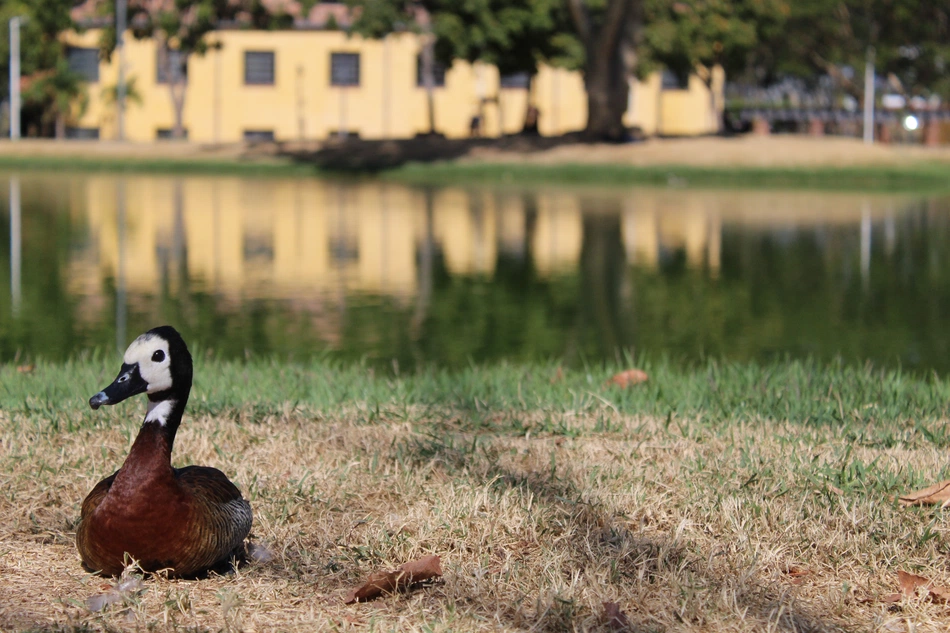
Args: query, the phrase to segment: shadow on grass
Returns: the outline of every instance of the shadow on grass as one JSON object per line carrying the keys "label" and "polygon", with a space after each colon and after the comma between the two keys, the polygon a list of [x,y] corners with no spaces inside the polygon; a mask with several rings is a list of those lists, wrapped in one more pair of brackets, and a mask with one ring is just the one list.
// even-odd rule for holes
{"label": "shadow on grass", "polygon": [[513,135],[496,138],[449,139],[441,135],[422,135],[409,139],[387,140],[364,140],[357,137],[335,139],[319,144],[283,144],[276,154],[302,164],[310,165],[322,170],[359,173],[371,173],[402,166],[408,163],[427,163],[457,159],[467,155],[477,148],[528,153],[540,152],[564,145],[573,145],[585,143],[580,132],[556,137],[546,137],[530,135]]}
{"label": "shadow on grass", "polygon": [[[562,517],[560,533],[577,535],[570,540],[571,561],[583,561],[580,569],[563,570],[564,574],[610,569],[610,586],[619,587],[641,584],[656,585],[656,591],[662,591],[661,577],[667,574],[684,574],[700,582],[690,587],[691,601],[685,602],[682,594],[670,595],[664,614],[654,608],[626,612],[631,624],[624,630],[641,633],[667,630],[668,626],[705,627],[704,599],[692,595],[696,586],[705,588],[713,601],[724,588],[723,574],[708,563],[714,554],[691,552],[674,537],[660,538],[638,534],[628,528],[629,518],[618,514],[602,504],[585,501],[581,490],[552,470],[519,472],[498,464],[498,454],[487,448],[485,467],[481,468],[473,460],[477,443],[456,444],[450,437],[446,443],[428,435],[423,441],[418,438],[405,440],[401,449],[402,457],[420,465],[437,461],[451,476],[467,469],[474,479],[493,481],[496,490],[520,489],[554,510]],[[762,629],[801,633],[841,631],[841,627],[825,621],[795,600],[783,599],[780,588],[765,585],[752,579],[745,579],[734,586],[735,610],[759,621]],[[591,613],[587,606],[554,596],[537,614],[530,629],[545,631],[582,630],[593,618],[605,624],[603,613]],[[506,609],[513,626],[517,624],[516,607],[511,606]],[[549,534],[553,540],[560,534]]]}

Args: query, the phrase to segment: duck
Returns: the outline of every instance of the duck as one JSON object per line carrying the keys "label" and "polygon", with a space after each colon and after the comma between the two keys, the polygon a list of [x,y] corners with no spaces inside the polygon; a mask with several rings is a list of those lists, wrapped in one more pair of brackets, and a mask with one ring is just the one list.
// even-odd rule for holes
{"label": "duck", "polygon": [[132,558],[145,573],[165,570],[172,577],[198,577],[210,571],[229,567],[232,560],[244,559],[244,542],[252,526],[252,510],[236,485],[219,469],[202,466],[171,467],[173,445],[192,388],[193,370],[192,357],[181,335],[170,325],[154,328],[137,337],[127,348],[119,374],[111,384],[88,400],[93,411],[104,405],[114,405],[141,393],[147,394],[148,406],[142,426],[121,468],[95,486],[82,503],[75,541],[84,569],[105,576],[119,576]]}

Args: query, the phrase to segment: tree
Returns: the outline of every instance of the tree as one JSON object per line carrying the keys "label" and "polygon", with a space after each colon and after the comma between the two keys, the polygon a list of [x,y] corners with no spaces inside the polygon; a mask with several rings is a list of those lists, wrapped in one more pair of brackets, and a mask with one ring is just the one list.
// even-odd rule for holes
{"label": "tree", "polygon": [[432,91],[435,61],[450,67],[454,60],[494,64],[502,75],[526,73],[531,80],[542,62],[575,68],[583,64],[583,50],[570,32],[570,25],[563,0],[472,0],[462,3],[451,0],[348,0],[355,16],[352,30],[366,37],[381,38],[393,32],[412,31],[422,34],[421,67],[422,79],[428,95],[430,129],[434,128]]}
{"label": "tree", "polygon": [[[42,123],[56,122],[57,135],[65,134],[65,119],[68,115],[68,99],[78,97],[83,93],[82,79],[70,70],[66,58],[66,48],[60,36],[62,32],[76,28],[69,12],[74,4],[71,0],[45,0],[41,2],[0,2],[0,62],[0,76],[9,77],[9,31],[6,27],[11,17],[18,16],[26,18],[21,24],[21,72],[27,90],[23,93],[24,102],[37,108]],[[0,87],[0,94],[8,96],[9,84],[5,80]]]}
{"label": "tree", "polygon": [[43,124],[53,123],[57,140],[65,138],[67,121],[74,115],[80,116],[87,105],[87,94],[82,76],[71,70],[66,59],[62,57],[53,69],[35,73],[29,78],[22,96],[26,103],[35,103],[41,107],[43,114],[41,118]]}
{"label": "tree", "polygon": [[[286,28],[292,21],[290,3],[279,0],[268,2],[264,0],[128,0],[128,21],[134,37],[138,39],[154,38],[158,47],[158,63],[167,81],[175,115],[173,135],[177,139],[184,136],[183,115],[187,86],[187,67],[189,58],[194,55],[201,56],[218,45],[207,37],[221,22],[228,21],[254,28]],[[100,47],[105,57],[110,57],[116,46],[115,22],[103,31]],[[114,2],[111,10],[114,15]]]}
{"label": "tree", "polygon": [[588,101],[588,119],[585,134],[590,139],[621,140],[626,133],[622,119],[628,105],[629,83],[637,68],[638,51],[643,39],[643,0],[565,0],[577,35],[585,50],[584,78]]}
{"label": "tree", "polygon": [[788,0],[678,0],[672,3],[667,0],[645,0],[645,12],[646,24],[644,54],[683,78],[697,71],[710,93],[710,114],[715,118],[716,132],[721,131],[723,123],[719,113],[712,88],[713,68],[720,65],[728,76],[747,70],[753,62],[750,57],[759,49],[760,43],[774,38],[781,33],[784,22],[790,11]]}
{"label": "tree", "polygon": [[811,77],[817,71],[831,76],[845,90],[856,97],[863,97],[863,86],[850,70],[862,67],[872,50],[877,73],[892,76],[893,82],[906,93],[937,92],[950,99],[950,83],[947,79],[946,65],[950,59],[950,5],[944,0],[798,0],[789,3],[790,13],[783,29],[764,42],[762,49],[768,51],[768,58],[761,74],[769,78],[784,75]]}

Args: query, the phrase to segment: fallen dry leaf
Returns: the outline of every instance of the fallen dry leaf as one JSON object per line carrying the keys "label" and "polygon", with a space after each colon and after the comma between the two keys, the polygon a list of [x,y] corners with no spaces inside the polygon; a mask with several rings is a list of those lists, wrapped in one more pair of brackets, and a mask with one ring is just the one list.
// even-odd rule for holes
{"label": "fallen dry leaf", "polygon": [[947,480],[921,490],[899,497],[899,501],[903,506],[940,504],[947,505],[950,501],[950,480]]}
{"label": "fallen dry leaf", "polygon": [[411,585],[442,576],[440,557],[432,555],[402,565],[398,570],[390,572],[378,572],[371,574],[364,584],[350,592],[344,600],[345,604],[350,604],[372,600],[386,593],[390,593],[407,588]]}
{"label": "fallen dry leaf", "polygon": [[558,366],[554,376],[551,378],[550,383],[555,384],[561,382],[563,379],[563,374],[562,367]]}
{"label": "fallen dry leaf", "polygon": [[629,620],[617,603],[609,602],[603,602],[604,614],[607,624],[611,631],[618,632],[627,630],[629,626]]}
{"label": "fallen dry leaf", "polygon": [[638,369],[629,369],[616,374],[607,381],[606,386],[615,385],[622,387],[628,387],[648,381],[648,374],[642,370]]}
{"label": "fallen dry leaf", "polygon": [[944,603],[950,600],[950,589],[932,584],[931,580],[925,577],[901,571],[897,571],[901,592],[906,597],[914,597],[919,587],[925,587],[928,591],[928,596],[933,602]]}
{"label": "fallen dry leaf", "polygon": [[812,572],[810,570],[798,567],[794,565],[789,565],[785,571],[786,575],[790,578],[790,582],[797,585],[801,584],[805,581],[805,577],[809,576]]}
{"label": "fallen dry leaf", "polygon": [[35,364],[27,364],[23,365],[17,366],[17,372],[25,374],[32,373],[35,369]]}

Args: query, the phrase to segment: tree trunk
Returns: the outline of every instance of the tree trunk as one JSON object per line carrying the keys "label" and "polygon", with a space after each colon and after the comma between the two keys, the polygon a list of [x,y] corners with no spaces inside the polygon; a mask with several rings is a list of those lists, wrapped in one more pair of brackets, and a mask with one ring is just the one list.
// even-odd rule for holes
{"label": "tree trunk", "polygon": [[55,119],[55,137],[57,140],[61,140],[65,139],[66,135],[66,114],[62,112],[57,112]]}
{"label": "tree trunk", "polygon": [[636,48],[642,36],[642,19],[643,0],[608,0],[600,27],[595,29],[590,17],[586,0],[567,0],[569,12],[578,34],[586,49],[585,86],[588,97],[588,123],[584,135],[593,140],[622,140],[626,133],[623,117],[628,105],[629,83],[636,65]]}
{"label": "tree trunk", "polygon": [[588,50],[588,60],[585,75],[585,84],[588,100],[588,119],[585,135],[592,139],[618,141],[622,139],[625,133],[625,128],[622,118],[627,109],[629,92],[628,72],[622,63],[619,50],[611,50],[607,59],[598,59],[595,51]]}
{"label": "tree trunk", "polygon": [[429,134],[435,134],[436,130],[435,125],[434,84],[434,38],[430,32],[426,32],[424,36],[424,43],[421,55],[422,59],[422,77],[424,86],[426,91],[428,114],[428,122]]}
{"label": "tree trunk", "polygon": [[713,76],[710,70],[709,77],[704,82],[709,93],[710,115],[714,124],[713,129],[714,134],[718,135],[722,135],[724,128],[724,122],[723,120],[724,112],[720,112],[717,107],[716,96],[713,90]]}
{"label": "tree trunk", "polygon": [[174,112],[174,120],[173,137],[176,139],[183,139],[185,135],[183,123],[183,112],[185,100],[185,94],[187,85],[182,75],[181,68],[181,61],[172,64],[171,75],[169,84]]}
{"label": "tree trunk", "polygon": [[183,113],[187,81],[182,72],[183,65],[187,63],[187,58],[180,55],[172,56],[167,44],[163,43],[159,47],[158,53],[160,66],[165,69],[165,74],[168,85],[174,113],[174,120],[172,132],[172,137],[176,139],[184,138]]}

